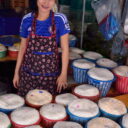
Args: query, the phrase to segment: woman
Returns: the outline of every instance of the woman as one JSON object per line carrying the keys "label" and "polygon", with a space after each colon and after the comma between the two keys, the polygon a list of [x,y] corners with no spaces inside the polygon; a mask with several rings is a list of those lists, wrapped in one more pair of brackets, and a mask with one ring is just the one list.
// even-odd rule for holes
{"label": "woman", "polygon": [[[54,95],[58,92],[60,93],[63,88],[64,90],[67,86],[67,72],[69,53],[68,38],[68,34],[70,31],[69,25],[67,19],[64,14],[58,13],[54,13],[51,11],[56,2],[54,1],[56,0],[36,0],[37,6],[35,13],[30,13],[24,16],[24,17],[21,24],[21,29],[20,33],[21,39],[21,46],[18,57],[14,76],[13,83],[15,88],[18,88],[18,94],[22,96],[25,96],[29,90],[36,89],[43,89],[47,90],[53,94]],[[58,47],[59,41],[62,49],[62,68],[60,72],[59,70]]]}

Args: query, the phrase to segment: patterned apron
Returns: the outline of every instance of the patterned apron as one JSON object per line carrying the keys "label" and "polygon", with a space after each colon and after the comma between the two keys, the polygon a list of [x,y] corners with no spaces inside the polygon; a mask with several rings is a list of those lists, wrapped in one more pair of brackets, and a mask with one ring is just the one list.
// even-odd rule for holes
{"label": "patterned apron", "polygon": [[56,30],[54,18],[54,14],[52,11],[51,15],[52,23],[52,32],[51,36],[39,36],[35,34],[36,26],[36,16],[34,16],[31,33],[30,33],[27,45],[26,53],[25,53],[23,62],[21,66],[20,75],[20,80],[19,84],[18,93],[19,95],[24,96],[28,93],[28,91],[35,89],[43,89],[48,91],[54,95],[56,94],[57,84],[56,86],[56,81],[58,77],[59,73],[59,58],[58,49],[56,41]]}

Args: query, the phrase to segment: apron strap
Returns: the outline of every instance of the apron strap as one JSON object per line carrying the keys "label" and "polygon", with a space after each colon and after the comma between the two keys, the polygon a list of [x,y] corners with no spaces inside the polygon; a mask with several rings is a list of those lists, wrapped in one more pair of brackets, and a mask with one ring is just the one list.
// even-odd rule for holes
{"label": "apron strap", "polygon": [[33,17],[31,28],[31,30],[29,36],[29,37],[34,34],[35,34],[36,26],[36,22],[37,14],[36,13],[32,13]]}
{"label": "apron strap", "polygon": [[[52,26],[52,30],[51,34],[54,35],[56,35],[56,28],[55,21],[54,12],[53,11],[49,12],[51,13],[50,16],[51,16]],[[33,13],[33,18],[34,16],[32,23],[32,25],[30,35],[35,34],[36,30],[36,24],[37,14],[35,13]]]}
{"label": "apron strap", "polygon": [[52,35],[56,35],[56,28],[55,21],[54,12],[52,10],[51,14],[52,12]]}

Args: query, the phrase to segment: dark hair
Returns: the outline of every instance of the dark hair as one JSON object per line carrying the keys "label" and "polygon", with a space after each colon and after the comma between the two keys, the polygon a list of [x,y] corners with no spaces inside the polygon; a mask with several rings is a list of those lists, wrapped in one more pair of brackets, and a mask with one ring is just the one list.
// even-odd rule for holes
{"label": "dark hair", "polygon": [[30,0],[29,5],[31,11],[36,12],[38,11],[37,0]]}

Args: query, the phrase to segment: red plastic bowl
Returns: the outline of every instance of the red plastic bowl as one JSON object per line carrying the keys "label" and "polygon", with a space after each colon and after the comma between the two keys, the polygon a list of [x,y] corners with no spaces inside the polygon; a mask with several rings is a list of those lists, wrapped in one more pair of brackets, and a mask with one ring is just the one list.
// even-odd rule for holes
{"label": "red plastic bowl", "polygon": [[11,120],[13,128],[22,128],[34,125],[40,125],[41,119],[39,119],[36,123],[29,125],[23,125],[17,124]]}
{"label": "red plastic bowl", "polygon": [[19,57],[18,56],[18,51],[10,51],[9,49],[8,54],[9,56],[15,58]]}
{"label": "red plastic bowl", "polygon": [[116,77],[115,86],[117,91],[122,94],[127,94],[128,92],[128,77],[121,76],[114,73],[114,74]]}
{"label": "red plastic bowl", "polygon": [[42,116],[41,117],[41,122],[42,126],[47,128],[51,128],[55,125],[54,124],[60,121],[65,121],[69,118],[68,117],[67,115],[65,118],[58,120],[51,120],[46,118]]}
{"label": "red plastic bowl", "polygon": [[98,101],[100,97],[100,92],[98,95],[94,96],[82,96],[74,92],[75,87],[72,92],[73,94],[79,98],[88,99],[92,101],[97,102]]}
{"label": "red plastic bowl", "polygon": [[[31,107],[34,108],[38,109],[43,106],[41,105],[35,105],[30,103],[25,99],[26,104]],[[52,96],[52,99],[50,103],[52,103],[54,101]]]}

